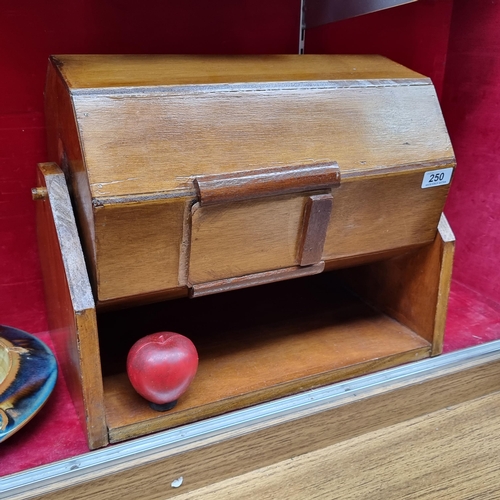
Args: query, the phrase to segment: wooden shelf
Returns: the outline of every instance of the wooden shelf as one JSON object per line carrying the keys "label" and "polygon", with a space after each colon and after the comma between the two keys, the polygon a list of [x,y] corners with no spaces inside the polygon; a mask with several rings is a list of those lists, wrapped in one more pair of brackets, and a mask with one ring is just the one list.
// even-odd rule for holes
{"label": "wooden shelf", "polygon": [[[392,258],[339,271],[193,299],[181,299],[112,311],[96,311],[64,175],[54,164],[42,164],[39,171],[39,184],[48,194],[37,204],[40,250],[43,265],[50,329],[72,397],[87,434],[89,449],[99,448],[107,444],[158,431],[316,387],[441,353],[455,239],[443,216],[433,243],[410,250],[404,249]],[[190,336],[199,351],[200,365],[196,380],[171,412],[155,413],[132,389],[125,374],[126,359],[129,349],[137,339],[150,333],[167,330]],[[356,292],[350,294],[336,277]]]}
{"label": "wooden shelf", "polygon": [[[108,313],[98,314],[104,381],[104,400],[110,441],[115,442],[197,420],[354,376],[430,356],[431,344],[408,328],[364,303],[341,285],[333,272],[322,275],[196,299],[183,299]],[[200,362],[198,373],[188,392],[183,395],[174,409],[163,413],[156,412],[132,389],[125,372],[126,353],[136,339],[159,329],[177,331],[191,338],[199,351]]]}

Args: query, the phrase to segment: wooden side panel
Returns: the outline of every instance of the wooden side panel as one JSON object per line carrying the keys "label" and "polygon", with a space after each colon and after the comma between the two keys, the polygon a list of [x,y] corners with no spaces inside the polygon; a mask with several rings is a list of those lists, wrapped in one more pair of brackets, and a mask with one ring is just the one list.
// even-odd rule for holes
{"label": "wooden side panel", "polygon": [[99,300],[104,301],[129,296],[143,295],[160,290],[172,289],[186,284],[185,277],[179,275],[180,258],[185,212],[189,200],[182,198],[176,198],[172,200],[159,200],[146,202],[139,204],[116,204],[99,207],[95,209],[97,259],[97,287]]}
{"label": "wooden side panel", "polygon": [[381,176],[344,177],[341,184],[334,192],[334,205],[327,233],[323,257],[328,266],[328,261],[364,255],[369,259],[371,255],[394,249],[433,242],[439,220],[450,185],[421,189],[424,172],[437,168],[421,166],[413,172],[404,172]]}
{"label": "wooden side panel", "polygon": [[352,288],[370,303],[376,306],[432,343],[432,354],[437,356],[442,350],[444,331],[452,268],[455,239],[444,215],[442,214],[437,234],[433,243],[421,249],[387,260],[343,271],[342,276]]}
{"label": "wooden side panel", "polygon": [[444,338],[448,305],[448,301],[450,292],[455,248],[455,236],[444,214],[442,214],[438,227],[438,232],[433,247],[437,247],[434,251],[439,253],[441,262],[441,267],[439,275],[439,280],[437,284],[438,292],[437,301],[435,310],[434,333],[432,341],[432,355],[436,355],[442,353]]}
{"label": "wooden side panel", "polygon": [[304,196],[284,196],[271,199],[245,201],[237,203],[204,207],[194,206],[192,216],[191,250],[189,264],[189,282],[193,284],[208,282],[294,266],[298,264],[297,255],[304,205],[306,200]]}
{"label": "wooden side panel", "polygon": [[49,326],[62,368],[75,405],[85,430],[90,449],[105,446],[108,441],[104,410],[103,390],[95,310],[92,294],[64,176],[60,169],[54,163],[41,164],[38,174],[39,186],[47,188],[47,197],[37,201],[37,223],[40,254],[42,262]]}
{"label": "wooden side panel", "polygon": [[79,227],[81,239],[92,280],[92,285],[95,286],[96,280],[96,259],[94,221],[90,188],[88,177],[86,171],[75,118],[72,100],[64,83],[56,68],[49,63],[45,93],[45,114],[47,138],[48,159],[59,165],[64,173],[74,206]]}

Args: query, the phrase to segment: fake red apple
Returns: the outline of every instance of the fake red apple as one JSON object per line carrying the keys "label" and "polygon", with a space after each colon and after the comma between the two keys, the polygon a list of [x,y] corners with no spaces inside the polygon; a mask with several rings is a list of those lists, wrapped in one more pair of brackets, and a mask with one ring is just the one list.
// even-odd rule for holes
{"label": "fake red apple", "polygon": [[142,338],[135,343],[130,350],[127,359],[127,371],[130,382],[136,391],[143,397],[150,402],[150,407],[163,412],[174,407],[179,397],[188,389],[196,373],[198,365],[198,353],[193,343],[185,336],[172,332],[158,332]]}

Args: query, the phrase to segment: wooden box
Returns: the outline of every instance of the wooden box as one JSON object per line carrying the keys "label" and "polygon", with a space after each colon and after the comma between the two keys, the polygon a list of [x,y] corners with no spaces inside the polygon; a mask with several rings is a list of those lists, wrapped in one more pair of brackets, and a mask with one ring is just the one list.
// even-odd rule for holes
{"label": "wooden box", "polygon": [[[51,331],[91,448],[145,434],[441,352],[454,244],[453,234],[441,214],[456,163],[431,81],[384,58],[372,56],[274,56],[237,58],[161,56],[63,56],[50,59],[46,94],[49,152],[54,163],[40,164],[37,197],[39,238]],[[157,413],[131,388],[125,373],[126,353],[136,339],[158,330],[174,330],[191,337],[198,349],[201,363],[194,383],[172,411]]]}
{"label": "wooden box", "polygon": [[295,277],[383,258],[397,251],[432,242],[446,197],[455,159],[431,80],[379,56],[307,56],[212,57],[152,56],[58,56],[50,59],[46,96],[49,157],[61,166],[70,185],[95,296],[99,304],[144,301],[209,293]]}

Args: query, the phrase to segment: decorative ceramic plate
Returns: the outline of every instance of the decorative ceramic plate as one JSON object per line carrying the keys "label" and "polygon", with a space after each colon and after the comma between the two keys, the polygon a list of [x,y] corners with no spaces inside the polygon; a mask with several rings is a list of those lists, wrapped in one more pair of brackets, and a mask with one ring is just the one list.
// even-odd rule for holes
{"label": "decorative ceramic plate", "polygon": [[46,345],[38,339],[23,331],[10,327],[0,325],[0,442],[6,439],[29,421],[41,408],[54,388],[57,377],[57,366],[56,361],[52,353]]}

